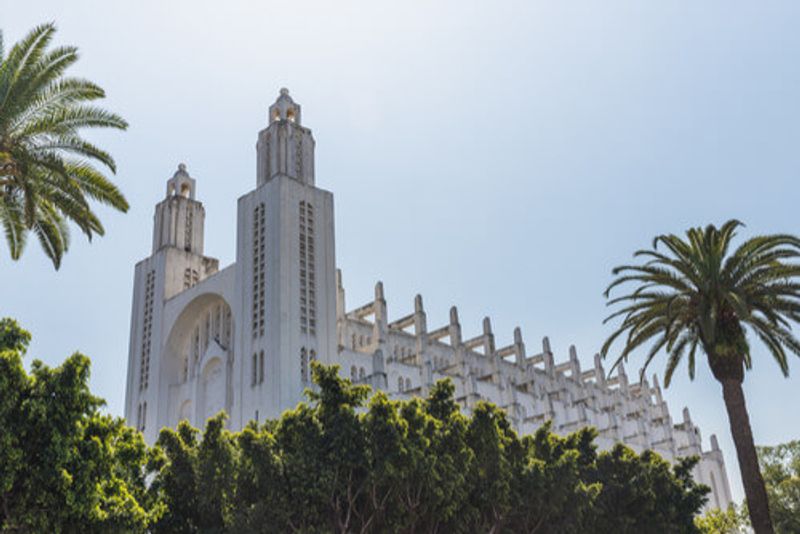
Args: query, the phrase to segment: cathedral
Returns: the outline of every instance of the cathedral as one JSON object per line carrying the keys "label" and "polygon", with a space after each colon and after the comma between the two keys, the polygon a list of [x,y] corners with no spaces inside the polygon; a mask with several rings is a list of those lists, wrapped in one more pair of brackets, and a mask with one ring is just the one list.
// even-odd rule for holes
{"label": "cathedral", "polygon": [[203,250],[205,209],[196,194],[196,183],[182,163],[167,182],[165,198],[155,207],[152,254],[135,265],[125,408],[126,420],[153,443],[162,427],[176,425],[182,418],[201,428],[207,418],[225,409],[231,429],[241,429],[248,421],[274,418],[303,399],[303,390],[310,385],[310,361],[339,365],[342,374],[357,383],[369,384],[397,399],[426,395],[437,379],[450,378],[455,384],[457,400],[466,414],[482,398],[504,408],[517,432],[531,434],[548,419],[562,435],[591,424],[599,431],[598,444],[603,449],[621,441],[639,452],[650,448],[669,460],[690,455],[701,457],[694,478],[712,488],[708,506],[725,508],[732,500],[723,457],[715,436],[711,436],[709,449],[704,451],[699,430],[685,407],[679,422],[673,420],[656,378],[631,383],[622,366],[609,378],[598,355],[591,368],[582,368],[574,346],[570,347],[566,359],[557,363],[546,336],[539,347],[529,352],[518,327],[509,345],[497,346],[489,317],[475,336],[462,331],[457,308],[451,308],[448,321],[429,327],[421,295],[416,296],[404,315],[390,317],[381,281],[375,285],[374,299],[355,308],[347,309],[342,273],[335,266],[333,194],[316,186],[314,163],[315,139],[302,121],[301,108],[284,88],[269,110],[267,127],[258,133],[256,187],[238,199],[236,262],[223,268]]}

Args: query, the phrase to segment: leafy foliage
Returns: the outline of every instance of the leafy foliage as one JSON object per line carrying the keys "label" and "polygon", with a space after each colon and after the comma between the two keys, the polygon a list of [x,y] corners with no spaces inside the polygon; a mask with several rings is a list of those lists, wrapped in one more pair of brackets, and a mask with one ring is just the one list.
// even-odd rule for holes
{"label": "leafy foliage", "polygon": [[19,259],[31,231],[36,235],[45,253],[57,269],[69,245],[68,221],[74,222],[90,240],[94,234],[102,235],[105,229],[89,204],[90,199],[126,212],[128,204],[121,192],[94,164],[98,163],[116,173],[116,165],[110,154],[81,137],[80,130],[84,128],[108,128],[125,129],[128,125],[121,117],[88,103],[105,97],[104,91],[94,83],[84,79],[64,76],[64,71],[78,60],[77,48],[70,46],[48,49],[56,29],[53,24],[45,24],[35,28],[5,54],[0,31],[0,220],[12,259]]}
{"label": "leafy foliage", "polygon": [[700,517],[695,518],[695,523],[702,534],[745,534],[751,531],[746,527],[749,523],[744,509],[738,510],[734,504],[731,504],[725,511],[716,508],[711,510],[707,513]]}
{"label": "leafy foliage", "polygon": [[11,320],[0,321],[0,386],[4,392],[0,403],[0,530],[12,532],[149,532],[157,533],[358,532],[502,532],[571,533],[697,532],[693,521],[708,489],[694,483],[689,475],[694,460],[683,460],[673,467],[652,452],[638,455],[624,446],[598,453],[594,444],[596,431],[586,428],[565,437],[554,435],[547,423],[532,436],[518,437],[502,410],[489,403],[479,403],[469,418],[460,412],[451,381],[435,383],[427,398],[393,402],[381,391],[369,398],[369,388],[339,377],[338,368],[312,364],[316,387],[308,392],[308,401],[261,425],[252,422],[240,432],[228,432],[222,412],[208,421],[202,434],[184,421],[175,429],[163,429],[154,447],[146,447],[140,434],[116,419],[97,414],[100,401],[88,392],[88,359],[76,354],[55,370],[34,362],[30,376],[22,367],[21,355],[30,337]]}
{"label": "leafy foliage", "polygon": [[280,419],[259,425],[252,423],[237,435],[222,431],[222,414],[210,420],[201,441],[196,432],[183,422],[176,431],[163,429],[157,447],[163,456],[151,489],[153,498],[167,510],[154,532],[521,532],[562,533],[611,532],[628,533],[697,532],[693,518],[704,502],[708,488],[695,484],[689,473],[697,460],[685,459],[672,466],[651,451],[638,455],[621,444],[610,451],[597,453],[594,429],[585,429],[565,437],[556,436],[546,424],[532,436],[519,439],[500,408],[479,402],[470,418],[460,413],[450,381],[437,382],[426,399],[391,401],[380,391],[367,403],[368,389],[339,377],[337,368],[314,364],[313,373],[318,389],[309,392],[309,402],[284,413]]}
{"label": "leafy foliage", "polygon": [[140,434],[123,424],[122,420],[102,415],[97,411],[103,403],[88,390],[89,358],[79,354],[71,355],[59,368],[51,369],[35,359],[29,375],[23,367],[22,356],[31,336],[11,320],[3,319],[0,324],[0,415],[0,529],[4,532],[143,532],[148,519],[146,509],[148,505],[143,469],[148,451]]}
{"label": "leafy foliage", "polygon": [[773,447],[757,447],[758,455],[766,485],[770,508],[776,532],[780,534],[800,534],[800,441],[796,440]]}

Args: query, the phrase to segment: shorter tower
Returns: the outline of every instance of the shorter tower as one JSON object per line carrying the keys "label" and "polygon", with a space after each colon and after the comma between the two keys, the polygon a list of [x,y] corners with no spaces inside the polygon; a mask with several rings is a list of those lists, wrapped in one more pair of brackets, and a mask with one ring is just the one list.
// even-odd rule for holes
{"label": "shorter tower", "polygon": [[195,199],[195,181],[188,173],[184,164],[180,164],[177,171],[167,182],[166,197],[155,206],[152,255],[136,264],[135,271],[129,349],[128,376],[126,391],[125,416],[129,423],[144,431],[146,436],[153,437],[158,430],[156,423],[164,419],[158,412],[167,409],[159,397],[163,351],[163,340],[169,332],[163,331],[164,302],[196,284],[218,270],[218,260],[203,256],[203,242],[205,211],[201,202]]}

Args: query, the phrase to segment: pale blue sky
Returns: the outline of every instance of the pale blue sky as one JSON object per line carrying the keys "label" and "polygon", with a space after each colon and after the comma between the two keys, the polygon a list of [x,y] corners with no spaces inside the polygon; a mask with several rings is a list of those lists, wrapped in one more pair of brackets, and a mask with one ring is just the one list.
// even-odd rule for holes
{"label": "pale blue sky", "polygon": [[[55,365],[75,349],[93,357],[92,386],[120,416],[124,398],[133,264],[150,253],[153,206],[164,195],[164,183],[182,160],[198,182],[198,196],[206,205],[206,252],[227,264],[234,260],[236,199],[255,185],[255,140],[280,86],[289,86],[317,140],[317,184],[336,194],[337,263],[343,270],[350,308],[369,300],[375,280],[384,280],[391,317],[410,312],[416,292],[423,294],[431,328],[446,322],[449,305],[458,304],[466,336],[479,331],[482,316],[490,315],[500,344],[520,325],[531,352],[547,334],[560,361],[574,343],[585,366],[607,334],[603,293],[613,265],[628,261],[634,249],[649,246],[652,236],[735,217],[749,224],[743,233],[800,232],[797,207],[800,194],[800,2],[467,2],[364,2],[36,1],[0,0],[0,25],[9,44],[39,22],[56,21],[58,43],[78,45],[83,57],[73,72],[91,78],[108,90],[106,106],[122,114],[131,124],[129,132],[92,135],[117,156],[118,181],[133,207],[126,216],[101,209],[108,235],[89,245],[78,233],[59,273],[34,246],[15,264],[0,244],[0,313],[18,318],[35,335],[30,355]],[[791,361],[792,376],[786,380],[760,346],[745,386],[757,443],[770,444],[800,438],[800,360]],[[707,443],[711,432],[720,436],[735,496],[742,497],[736,460],[718,385],[703,366],[692,383],[683,368],[666,394],[676,421],[687,404]]]}

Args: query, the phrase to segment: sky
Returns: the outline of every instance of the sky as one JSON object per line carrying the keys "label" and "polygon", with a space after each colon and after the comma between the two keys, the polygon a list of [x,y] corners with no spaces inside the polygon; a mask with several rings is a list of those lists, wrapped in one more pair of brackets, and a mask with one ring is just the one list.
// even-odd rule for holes
{"label": "sky", "polygon": [[[407,2],[140,1],[134,2],[0,0],[0,25],[7,47],[37,24],[53,20],[59,29],[55,43],[78,45],[82,57],[71,74],[87,77],[107,89],[104,105],[130,121],[128,132],[93,132],[86,135],[113,153],[120,169],[114,178],[132,205],[127,215],[99,207],[107,235],[90,243],[74,228],[71,249],[57,273],[33,242],[20,261],[12,262],[0,241],[0,314],[17,318],[35,336],[28,355],[55,366],[75,350],[92,357],[92,390],[106,399],[109,413],[123,415],[134,263],[150,254],[153,211],[178,163],[186,162],[206,210],[205,251],[226,266],[235,259],[236,199],[255,187],[255,141],[280,87],[289,87],[316,139],[316,182],[335,194],[337,265],[342,268],[349,309],[370,301],[376,280],[384,281],[391,319],[412,312],[414,294],[422,293],[431,329],[447,323],[449,306],[458,305],[465,338],[479,333],[482,317],[491,317],[498,345],[507,344],[518,325],[532,354],[547,335],[560,362],[574,343],[585,368],[610,331],[603,294],[613,266],[627,262],[656,235],[736,218],[746,223],[740,237],[773,232],[800,233],[797,205],[800,191],[800,3],[719,1],[494,2],[466,1]],[[763,347],[754,345],[754,365],[744,384],[756,442],[769,445],[800,438],[800,359],[793,360],[786,379]],[[665,395],[676,422],[687,405],[707,447],[711,433],[719,436],[735,498],[744,496],[720,388],[703,365],[692,382],[682,367]],[[642,353],[627,366],[633,378]],[[664,357],[650,369],[662,375]]]}

